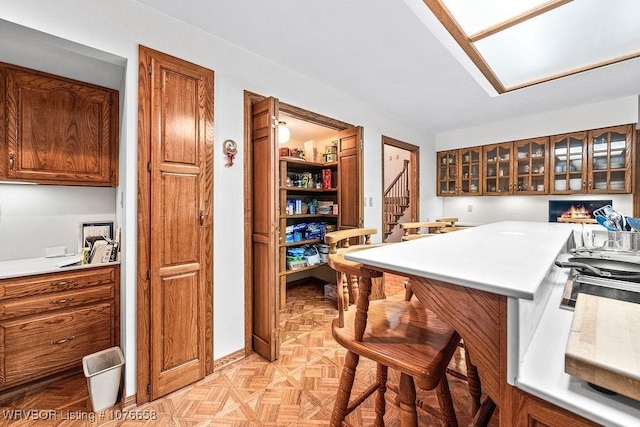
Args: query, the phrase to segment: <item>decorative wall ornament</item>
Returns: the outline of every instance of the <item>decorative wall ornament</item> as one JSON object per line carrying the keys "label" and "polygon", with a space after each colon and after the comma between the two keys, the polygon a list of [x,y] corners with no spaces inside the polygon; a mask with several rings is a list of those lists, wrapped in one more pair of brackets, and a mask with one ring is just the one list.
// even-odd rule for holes
{"label": "decorative wall ornament", "polygon": [[235,141],[231,140],[225,140],[223,144],[223,151],[224,153],[227,157],[227,162],[225,166],[225,167],[229,167],[233,166],[233,162],[235,157],[237,154],[237,145]]}

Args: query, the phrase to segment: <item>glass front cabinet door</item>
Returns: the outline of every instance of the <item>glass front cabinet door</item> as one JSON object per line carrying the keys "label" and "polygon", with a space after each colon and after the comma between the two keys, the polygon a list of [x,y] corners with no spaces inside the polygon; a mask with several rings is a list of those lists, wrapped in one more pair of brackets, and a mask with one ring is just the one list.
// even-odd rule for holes
{"label": "glass front cabinet door", "polygon": [[506,143],[487,145],[483,147],[483,171],[484,175],[483,184],[483,190],[485,195],[503,195],[512,194],[513,186],[511,175],[512,170],[511,165],[511,160],[512,142]]}
{"label": "glass front cabinet door", "polygon": [[578,132],[576,133],[552,136],[550,142],[551,147],[550,184],[552,194],[564,194],[583,193],[587,192],[587,177],[586,173],[587,153],[587,132]]}
{"label": "glass front cabinet door", "polygon": [[454,196],[458,194],[458,187],[457,183],[459,159],[458,158],[459,150],[450,150],[450,151],[437,152],[438,174],[438,196]]}
{"label": "glass front cabinet door", "polygon": [[588,133],[589,145],[588,180],[587,185],[589,193],[631,193],[631,183],[632,179],[631,172],[631,151],[633,131],[633,125],[627,125],[603,129],[593,130]]}
{"label": "glass front cabinet door", "polygon": [[548,169],[548,138],[544,137],[529,140],[517,141],[513,143],[515,159],[513,163],[514,167],[513,175],[517,178],[514,188],[514,194],[530,194],[535,195],[544,194],[548,194],[547,174],[545,173]]}
{"label": "glass front cabinet door", "polygon": [[482,191],[481,185],[482,183],[482,164],[481,160],[482,152],[482,147],[472,147],[472,148],[459,149],[460,168],[459,195],[480,195]]}

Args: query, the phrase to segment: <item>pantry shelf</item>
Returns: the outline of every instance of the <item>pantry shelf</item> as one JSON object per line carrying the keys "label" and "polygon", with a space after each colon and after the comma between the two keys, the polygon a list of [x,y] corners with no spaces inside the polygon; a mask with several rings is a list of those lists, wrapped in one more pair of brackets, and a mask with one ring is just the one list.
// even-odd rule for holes
{"label": "pantry shelf", "polygon": [[293,270],[285,270],[280,272],[280,275],[283,276],[292,275],[290,274],[298,273],[317,268],[318,267],[325,266],[329,265],[326,263],[319,263],[321,264],[317,264],[300,268]]}
{"label": "pantry shelf", "polygon": [[298,246],[308,244],[313,244],[320,243],[324,242],[320,239],[311,239],[307,240],[303,240],[295,242],[290,242],[279,245],[282,247],[287,247]]}

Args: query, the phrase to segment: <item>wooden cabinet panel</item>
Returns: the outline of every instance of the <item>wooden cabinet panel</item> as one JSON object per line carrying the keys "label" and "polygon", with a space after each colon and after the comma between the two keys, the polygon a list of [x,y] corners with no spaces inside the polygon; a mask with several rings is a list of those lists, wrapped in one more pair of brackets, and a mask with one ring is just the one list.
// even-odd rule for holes
{"label": "wooden cabinet panel", "polygon": [[484,174],[483,185],[484,195],[507,195],[513,193],[514,183],[511,166],[513,157],[512,148],[512,142],[506,143],[487,145],[483,147],[483,168]]}
{"label": "wooden cabinet panel", "polygon": [[552,136],[550,139],[550,169],[549,173],[550,179],[550,189],[552,194],[562,194],[587,193],[587,132],[578,132],[574,133]]}
{"label": "wooden cabinet panel", "polygon": [[483,191],[483,172],[482,147],[473,147],[456,150],[450,150],[437,153],[437,194],[440,196],[458,196],[462,195],[466,196],[481,195]]}
{"label": "wooden cabinet panel", "polygon": [[0,281],[0,300],[62,291],[107,284],[113,284],[116,280],[116,266],[108,266],[69,271],[62,273],[45,274],[11,279],[7,279]]}
{"label": "wooden cabinet panel", "polygon": [[0,301],[0,320],[46,312],[80,305],[84,305],[114,298],[114,284],[87,288],[80,290],[75,290],[48,294],[40,296],[13,299],[5,301]]}
{"label": "wooden cabinet panel", "polygon": [[518,194],[537,195],[549,193],[548,180],[548,171],[549,167],[548,152],[548,137],[513,142],[513,174],[515,181],[513,188],[513,193]]}
{"label": "wooden cabinet panel", "polygon": [[437,194],[441,196],[453,196],[458,195],[458,161],[459,154],[458,150],[451,150],[437,153],[437,169],[438,173],[437,180]]}
{"label": "wooden cabinet panel", "polygon": [[482,192],[482,178],[483,174],[482,153],[482,147],[472,147],[472,148],[459,149],[459,156],[460,170],[458,174],[459,178],[458,190],[458,194],[467,196],[472,195],[480,195]]}
{"label": "wooden cabinet panel", "polygon": [[340,229],[353,228],[359,228],[363,225],[362,166],[361,146],[362,144],[362,127],[354,127],[339,132],[338,161],[338,194],[339,200],[338,225]]}
{"label": "wooden cabinet panel", "polygon": [[582,417],[530,395],[526,395],[527,419],[526,425],[531,427],[535,426],[540,427],[570,426],[575,427],[595,427],[599,425]]}
{"label": "wooden cabinet panel", "polygon": [[111,302],[82,308],[59,311],[34,317],[26,317],[0,323],[2,346],[4,351],[0,353],[1,360],[0,385],[18,383],[69,368],[81,366],[82,356],[107,348],[115,344],[112,322],[115,317],[115,303]]}
{"label": "wooden cabinet panel", "polygon": [[7,178],[41,183],[75,185],[117,186],[118,136],[118,91],[17,67],[5,65],[4,70],[6,84],[5,107],[7,130],[5,170]]}
{"label": "wooden cabinet panel", "polygon": [[90,267],[66,272],[0,280],[0,390],[12,388],[72,369],[81,368],[81,357],[119,344],[119,265],[101,267]]}
{"label": "wooden cabinet panel", "polygon": [[631,162],[632,158],[633,126],[628,125],[588,131],[588,163],[587,167],[588,175],[587,189],[589,193],[627,193],[631,192],[632,174]]}

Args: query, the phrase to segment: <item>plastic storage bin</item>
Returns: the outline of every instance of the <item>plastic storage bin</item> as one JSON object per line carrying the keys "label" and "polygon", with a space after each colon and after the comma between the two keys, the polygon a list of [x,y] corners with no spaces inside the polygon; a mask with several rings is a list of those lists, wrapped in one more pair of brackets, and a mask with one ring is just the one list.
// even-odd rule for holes
{"label": "plastic storage bin", "polygon": [[122,367],[124,364],[124,357],[119,347],[112,347],[83,357],[83,368],[87,383],[93,411],[97,412],[112,406],[116,403],[122,375]]}

